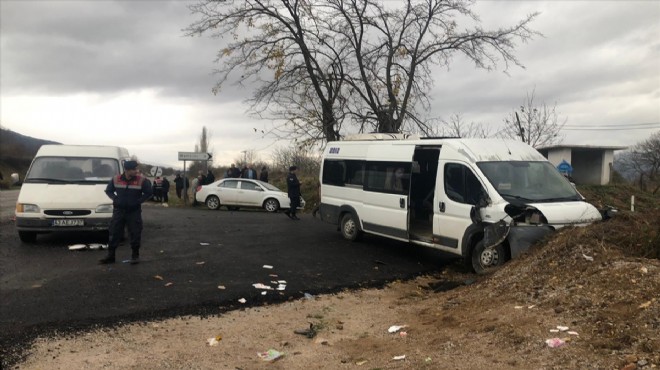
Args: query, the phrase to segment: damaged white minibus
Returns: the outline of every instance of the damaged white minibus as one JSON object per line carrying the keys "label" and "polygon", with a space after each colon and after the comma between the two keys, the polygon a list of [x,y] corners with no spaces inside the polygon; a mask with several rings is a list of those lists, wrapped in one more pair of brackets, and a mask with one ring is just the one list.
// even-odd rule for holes
{"label": "damaged white minibus", "polygon": [[327,143],[320,172],[321,194],[320,213],[322,220],[338,225],[345,239],[356,240],[364,232],[435,248],[463,258],[478,273],[484,273],[521,254],[533,243],[555,229],[568,225],[584,225],[602,218],[601,212],[585,201],[572,184],[534,148],[520,141],[497,139],[423,138],[386,134],[364,134],[354,139]]}

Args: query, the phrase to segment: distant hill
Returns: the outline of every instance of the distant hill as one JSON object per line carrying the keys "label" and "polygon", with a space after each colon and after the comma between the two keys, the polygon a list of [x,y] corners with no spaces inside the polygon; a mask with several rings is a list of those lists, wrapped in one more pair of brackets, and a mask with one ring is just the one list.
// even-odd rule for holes
{"label": "distant hill", "polygon": [[8,180],[11,173],[19,173],[21,179],[24,177],[32,160],[41,146],[47,144],[62,144],[57,142],[35,138],[28,136],[0,127],[0,171],[4,180],[2,180],[2,185],[9,185]]}

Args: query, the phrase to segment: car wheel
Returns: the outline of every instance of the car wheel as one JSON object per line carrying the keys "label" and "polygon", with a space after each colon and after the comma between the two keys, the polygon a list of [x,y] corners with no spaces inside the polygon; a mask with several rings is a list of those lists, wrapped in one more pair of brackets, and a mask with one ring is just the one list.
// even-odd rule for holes
{"label": "car wheel", "polygon": [[214,195],[210,195],[206,200],[206,206],[211,210],[216,210],[220,208],[220,201],[218,197]]}
{"label": "car wheel", "polygon": [[490,248],[485,248],[484,241],[481,240],[474,245],[471,256],[472,268],[474,272],[481,275],[491,273],[506,262],[506,251],[503,244],[498,244],[497,246]]}
{"label": "car wheel", "polygon": [[271,212],[276,212],[280,208],[280,204],[279,203],[276,199],[270,198],[265,201],[263,206],[266,211]]}
{"label": "car wheel", "polygon": [[348,240],[353,241],[358,240],[361,236],[362,232],[359,228],[356,218],[350,213],[345,213],[341,220],[341,232],[343,237]]}
{"label": "car wheel", "polygon": [[37,234],[36,232],[22,231],[18,231],[19,237],[22,242],[27,243],[32,243],[36,242]]}

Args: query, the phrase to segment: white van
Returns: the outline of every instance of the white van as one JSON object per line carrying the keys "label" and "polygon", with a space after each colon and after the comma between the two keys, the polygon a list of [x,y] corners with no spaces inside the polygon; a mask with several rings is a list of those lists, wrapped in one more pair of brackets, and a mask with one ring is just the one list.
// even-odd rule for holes
{"label": "white van", "polygon": [[603,218],[601,213],[584,199],[564,176],[536,150],[523,142],[503,139],[415,138],[384,134],[359,135],[359,140],[331,142],[325,148],[320,176],[321,190],[320,216],[323,220],[337,225],[346,239],[355,240],[364,232],[435,248],[463,258],[478,273],[483,273],[526,251],[531,244],[555,229],[568,225],[584,225]]}
{"label": "white van", "polygon": [[113,176],[123,172],[123,162],[131,159],[126,148],[107,146],[67,145],[43,145],[38,151],[28,171],[21,188],[16,207],[16,226],[21,242],[35,242],[38,233],[62,231],[108,231],[113,209],[111,200],[104,192],[107,185]]}

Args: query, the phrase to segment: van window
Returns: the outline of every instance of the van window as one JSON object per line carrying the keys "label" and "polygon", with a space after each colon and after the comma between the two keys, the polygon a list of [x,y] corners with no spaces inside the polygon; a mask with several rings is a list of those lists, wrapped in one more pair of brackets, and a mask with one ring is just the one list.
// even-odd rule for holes
{"label": "van window", "polygon": [[542,161],[498,161],[496,162],[479,162],[477,165],[500,195],[506,197],[536,202],[564,200],[581,200],[576,190],[551,163]]}
{"label": "van window", "polygon": [[322,183],[326,185],[343,186],[349,185],[352,186],[362,187],[364,180],[365,162],[360,160],[325,160],[323,170]]}
{"label": "van window", "polygon": [[119,164],[116,159],[108,158],[76,157],[36,157],[26,177],[25,183],[67,183],[72,182],[86,184],[107,183],[114,175],[119,174]]}
{"label": "van window", "polygon": [[364,190],[368,191],[398,194],[409,194],[411,162],[373,162],[369,161],[366,166],[366,177],[364,186]]}
{"label": "van window", "polygon": [[476,205],[481,194],[485,192],[479,180],[469,168],[461,164],[455,163],[447,163],[444,168],[444,186],[446,195],[452,200],[460,203]]}

